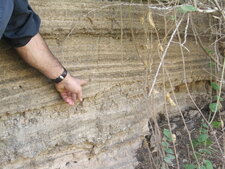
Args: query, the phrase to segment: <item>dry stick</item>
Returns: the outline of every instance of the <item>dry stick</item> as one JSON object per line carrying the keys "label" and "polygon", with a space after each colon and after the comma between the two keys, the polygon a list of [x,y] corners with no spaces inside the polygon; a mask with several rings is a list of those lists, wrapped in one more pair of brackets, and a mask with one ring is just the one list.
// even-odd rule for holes
{"label": "dry stick", "polygon": [[148,97],[150,96],[152,92],[156,82],[157,78],[159,74],[159,72],[161,68],[162,64],[164,61],[165,56],[166,56],[171,43],[179,27],[183,20],[184,16],[184,14],[182,17],[176,26],[176,27],[170,38],[170,39],[161,57],[161,60],[159,65],[157,71],[153,80],[152,86],[149,92]]}
{"label": "dry stick", "polygon": [[[187,127],[185,120],[181,111],[180,107],[178,105],[178,109],[181,115],[183,122],[185,126],[185,128],[187,131],[190,142],[193,150],[194,152],[194,148],[192,142],[191,135]],[[165,67],[165,71],[169,79],[170,84],[171,88],[173,88],[170,78],[166,69]],[[174,91],[172,90],[177,106],[178,104]],[[200,166],[196,156],[194,153],[194,155],[198,164],[198,166]],[[181,21],[178,23],[180,24],[182,20],[181,18]],[[177,28],[180,26],[175,27]],[[173,39],[172,37],[171,39]],[[174,38],[174,35],[173,36]]]}
{"label": "dry stick", "polygon": [[[122,6],[146,6],[145,4],[129,3],[116,3],[118,4],[114,4],[106,5],[101,7],[90,11],[86,14],[84,15],[80,15],[80,16],[85,18],[86,17],[92,13],[99,11],[102,11],[100,10],[105,9],[109,7]],[[181,6],[183,5],[176,5],[172,7],[171,6],[163,7],[158,7],[155,5],[148,5],[148,8],[152,9],[165,10],[172,10],[177,8]],[[65,39],[64,39],[62,43],[66,40],[68,39],[68,38],[72,33],[75,30],[76,26],[77,25],[72,24],[74,25],[70,31],[67,35]],[[209,12],[207,11],[209,10],[203,10],[198,9],[199,12],[201,12],[211,13],[212,8],[211,10],[210,8]]]}
{"label": "dry stick", "polygon": [[[147,65],[144,61],[143,57],[141,56],[137,46],[135,42],[136,40],[133,29],[132,25],[133,27],[133,21],[131,15],[131,7],[130,5],[129,15],[131,23],[131,31],[132,37],[135,47],[137,53],[142,62],[146,69],[148,68]],[[157,130],[156,134],[157,132],[159,136],[160,134],[159,127],[155,118],[153,118],[154,122],[155,126],[156,124],[156,130],[157,128],[156,132]],[[160,150],[159,154],[163,154]],[[158,142],[156,143],[159,143],[159,139]],[[159,148],[159,145],[158,146]]]}
{"label": "dry stick", "polygon": [[[166,84],[165,75],[165,67],[163,62],[163,78],[164,76],[163,80],[164,94],[165,109],[166,113],[166,115],[167,119],[169,128],[171,133],[172,133],[172,129],[171,128],[169,116],[167,106],[166,97],[166,93],[165,88],[166,90],[165,82]],[[176,154],[177,154],[177,150],[175,144],[174,140],[173,142],[172,140],[174,152],[176,158],[177,168],[179,169],[180,167],[178,157]],[[164,16],[165,30],[165,39],[166,39],[168,34],[167,29],[167,21],[165,17]],[[157,35],[158,37],[159,38],[158,32],[157,29],[155,27],[156,32],[157,31]],[[158,38],[159,43],[160,43],[160,39],[159,40]]]}
{"label": "dry stick", "polygon": [[[129,3],[116,3],[118,4],[114,4],[106,5],[96,9],[94,9],[90,11],[86,14],[84,15],[80,15],[80,16],[85,18],[86,17],[92,13],[97,12],[110,7],[123,6],[142,6],[140,7],[146,6],[145,4]],[[171,7],[158,7],[155,5],[148,5],[148,8],[152,9],[167,10],[171,10],[175,9],[180,6],[182,5],[179,5]],[[68,33],[66,37],[63,41],[62,43],[68,39],[68,38],[72,33],[75,30],[76,26],[77,25],[73,26],[69,33]]]}
{"label": "dry stick", "polygon": [[[210,123],[211,124],[215,118],[216,114],[217,110],[218,112],[218,107],[220,103],[219,99],[220,99],[222,88],[222,82],[224,77],[225,63],[225,58],[224,61],[222,70],[222,74],[220,80],[221,78],[220,85],[217,101],[216,104],[216,111],[215,111],[211,120]],[[224,16],[222,11],[220,10],[222,10],[219,5],[217,1],[218,0],[213,0],[213,1],[221,12],[222,16],[223,14],[223,19],[225,19],[225,16]],[[216,43],[215,44],[216,46]]]}
{"label": "dry stick", "polygon": [[[149,44],[149,33],[148,28],[146,29],[144,25],[145,34],[147,42],[148,47],[149,47],[148,50],[148,69],[146,69],[147,77],[147,83],[148,81],[148,74],[152,73],[151,72],[151,68],[153,63],[152,54],[152,50],[149,50],[150,49],[152,49],[152,45],[150,48],[150,45],[151,44],[153,43],[151,43]],[[155,115],[154,117],[154,121],[156,124],[156,128],[158,132],[158,134],[154,136],[158,138],[157,144],[158,142],[157,146],[159,149],[160,150],[161,150],[161,137],[158,124],[156,120],[155,119]],[[152,17],[150,9],[149,10],[149,11],[147,15],[148,21],[151,27],[152,26],[153,26],[156,32],[157,33],[157,30],[156,30],[153,18]],[[159,155],[161,155],[162,160],[159,160],[161,161],[159,162],[163,161],[163,157],[165,156],[164,151],[160,151],[159,153]],[[151,34],[151,42],[152,42],[152,32]],[[158,39],[159,41],[159,35],[157,34]],[[159,167],[156,167],[156,169],[157,169],[161,166],[157,166]],[[145,97],[148,99],[148,96]],[[149,110],[151,110],[150,108],[149,106]],[[158,135],[160,138],[157,137]],[[148,82],[147,86],[149,84]],[[155,163],[154,166],[156,166]],[[154,158],[153,161],[154,163]],[[158,164],[161,165],[160,163]],[[154,113],[154,110],[153,111]]]}
{"label": "dry stick", "polygon": [[210,58],[221,67],[223,66],[218,62],[217,61],[211,54],[209,54],[204,46],[200,37],[197,31],[194,23],[193,22],[192,18],[190,18],[191,23],[193,32],[195,35],[195,37],[198,43],[207,56]]}
{"label": "dry stick", "polygon": [[[218,45],[217,44],[219,43],[214,43],[214,49],[216,57],[218,63],[220,63],[220,58],[223,58],[219,56],[218,52],[217,48],[218,50]],[[220,68],[217,64],[217,70],[220,71]],[[216,36],[216,42],[218,38],[218,37],[217,33]]]}
{"label": "dry stick", "polygon": [[[106,8],[111,6],[124,5],[132,5],[130,4],[114,4],[116,5],[111,5],[105,6],[101,8],[100,7],[100,10]],[[65,39],[66,40],[74,30],[75,29],[75,25],[71,30],[70,32]],[[93,10],[87,13],[89,14],[85,15],[86,16],[95,11],[99,10],[99,9],[95,9],[97,10]],[[151,94],[152,93],[149,93],[149,97]],[[174,34],[177,32],[172,33]],[[154,87],[153,85],[152,88]],[[181,19],[181,21],[182,21],[182,20]],[[172,38],[172,37],[171,36],[171,38]],[[169,45],[168,44],[168,46],[169,46]],[[202,47],[202,46],[201,45],[201,47]],[[165,57],[165,56],[164,55],[164,57]],[[163,57],[163,59],[164,59],[164,58]],[[160,70],[160,67],[159,68]],[[156,75],[156,77],[157,77],[157,76]],[[155,81],[156,81],[156,80],[155,79]],[[154,81],[154,83],[155,83],[155,82]],[[151,88],[151,90],[152,90],[152,89]]]}
{"label": "dry stick", "polygon": [[[172,133],[172,130],[170,123],[170,122],[167,106],[166,92],[165,88],[166,89],[165,83],[166,83],[165,77],[164,74],[165,73],[164,64],[163,65],[163,78],[164,76],[163,81],[163,85],[164,91],[163,89],[164,94],[165,110],[167,119],[170,132]],[[177,165],[177,169],[180,169],[179,161],[178,159],[177,152],[175,144],[175,142],[176,141],[172,140],[174,152],[176,160]],[[172,135],[171,133],[171,138],[172,136]]]}
{"label": "dry stick", "polygon": [[[192,101],[195,106],[200,113],[203,118],[208,125],[211,131],[213,131],[213,129],[211,125],[205,117],[200,109],[195,102],[192,96],[191,95],[186,79],[187,79],[186,74],[186,69],[184,55],[182,47],[180,47],[181,51],[183,65],[184,75],[184,81],[188,94]],[[223,151],[216,136],[214,132],[212,132],[218,146],[222,156],[225,158]],[[178,30],[178,38],[180,42],[181,40],[180,35]]]}
{"label": "dry stick", "polygon": [[[162,48],[162,43],[161,43],[158,31],[156,28],[154,21],[151,14],[151,12],[149,9],[148,15],[148,19],[150,26],[154,28],[158,41],[158,53],[160,57],[161,55],[160,48]],[[176,155],[176,160],[178,168],[180,168],[179,165],[178,157]],[[173,144],[175,155],[177,151],[176,152],[176,148],[174,142],[173,143]],[[170,123],[168,123],[168,124],[171,132],[171,128]],[[168,114],[168,113],[166,109],[167,115],[167,119],[169,115]],[[165,35],[167,36],[167,34],[165,31]],[[166,22],[165,22],[165,26],[166,26]],[[164,22],[165,20],[165,19],[164,17]],[[165,156],[164,152],[163,153]],[[165,30],[166,32],[166,29]],[[165,38],[166,40],[166,37]],[[161,60],[161,57],[160,58]],[[165,86],[165,83],[164,84]]]}
{"label": "dry stick", "polygon": [[[194,146],[193,145],[191,136],[190,131],[189,131],[185,121],[185,119],[183,115],[180,107],[177,100],[176,96],[174,92],[174,90],[172,90],[173,96],[175,100],[175,102],[177,106],[179,112],[181,116],[185,129],[187,132],[189,140],[191,145],[192,151],[195,152]],[[173,89],[173,86],[171,81],[170,76],[168,72],[169,71],[165,71],[167,76],[169,80],[169,83],[172,89]],[[199,162],[195,153],[194,154],[194,156],[198,165],[199,166],[200,166]]]}
{"label": "dry stick", "polygon": [[[158,149],[159,151],[160,149],[159,155],[161,155],[160,158],[161,156],[162,160],[160,160],[160,163],[163,159],[164,156],[161,154],[164,154],[163,150],[162,152],[160,148],[161,145],[158,145],[162,142],[160,140],[161,137],[159,127],[155,117],[155,114],[151,114],[152,119],[151,117],[152,120],[153,118],[154,126],[151,122],[151,120],[149,120],[149,124],[150,123],[152,127],[152,131],[151,135],[154,135],[156,140],[155,140],[157,145],[156,145]],[[151,103],[147,104],[149,112],[153,112],[153,113],[155,112],[154,99],[153,100],[154,95],[153,94],[151,99],[150,97],[150,102]],[[155,169],[161,168],[160,167],[157,161],[152,158],[153,164],[155,167]],[[149,97],[147,96],[144,97],[146,98],[144,99],[149,100]],[[148,154],[152,156],[152,153],[153,152],[149,151],[150,154]],[[160,138],[157,137],[158,135]]]}
{"label": "dry stick", "polygon": [[[147,66],[144,61],[142,57],[139,52],[139,51],[135,42],[135,38],[133,28],[132,26],[133,24],[132,20],[133,21],[131,18],[132,18],[131,15],[131,8],[129,11],[129,15],[131,23],[130,22],[131,26],[132,37],[134,44],[134,45],[138,55],[145,67],[146,69],[147,67]],[[155,162],[155,159],[154,161],[153,156],[149,146],[148,145],[148,150],[147,148],[149,155],[149,159],[152,163],[150,164],[152,165],[156,168],[155,169],[159,168]],[[156,135],[155,136],[157,135],[156,132],[156,131],[153,130],[152,133],[153,131],[152,135]],[[149,113],[151,109],[148,107],[149,111]],[[154,110],[154,107],[153,108]]]}
{"label": "dry stick", "polygon": [[[110,7],[121,6],[145,6],[144,4],[128,3],[118,3],[114,4],[106,5],[96,9],[94,9],[90,11],[86,14],[85,15],[81,15],[81,17],[85,17],[84,18],[91,14],[92,13],[97,12]],[[69,33],[67,35],[65,39],[64,38],[64,42],[72,33],[76,27],[76,26],[77,25],[73,26]],[[153,6],[152,8],[158,8],[154,6]],[[172,8],[168,8],[166,9],[170,9]],[[147,7],[151,8],[150,6]]]}
{"label": "dry stick", "polygon": [[[148,68],[147,66],[145,73],[146,72],[145,88],[148,87],[148,77],[151,71],[151,67],[153,63],[152,59],[150,59],[151,57],[151,53],[148,47],[147,50],[148,52],[147,57],[148,55],[147,62],[148,60],[147,64]],[[149,157],[150,162],[151,160],[151,168],[155,168],[155,169],[159,168],[155,162],[154,157],[153,159],[153,155],[150,149],[150,147],[148,147]],[[146,42],[148,46],[149,47],[150,47],[149,38],[149,33],[148,28],[146,28],[144,23],[143,22],[143,27],[145,34]],[[148,109],[148,111],[151,112],[152,110],[149,106]],[[149,101],[148,97],[145,97],[147,101],[148,99]],[[153,133],[152,136],[153,134],[156,138],[157,134],[154,135]],[[153,112],[154,112],[154,106],[153,108]],[[152,42],[152,37],[151,40]],[[149,105],[151,105],[150,103]]]}
{"label": "dry stick", "polygon": [[194,0],[194,5],[196,9],[197,7],[197,0]]}
{"label": "dry stick", "polygon": [[[132,37],[136,51],[143,64],[145,67],[146,69],[147,67],[147,66],[144,61],[144,60],[140,54],[140,53],[135,42],[136,40],[135,36],[134,35],[133,26],[132,28],[133,24],[133,21],[131,15],[131,7],[130,5],[129,15],[130,19],[131,29],[130,27],[131,31]],[[158,129],[156,133],[159,133],[160,134],[159,128],[155,119],[153,119],[157,129]],[[151,152],[148,148],[148,150],[151,155]],[[161,150],[159,153],[162,154]],[[156,166],[155,162],[154,165],[155,166]],[[157,166],[156,168],[158,168]],[[150,111],[150,108],[149,109]]]}
{"label": "dry stick", "polygon": [[[221,82],[221,80],[223,84],[224,82],[224,81],[220,79],[218,78],[220,77],[218,77],[212,73],[212,70],[211,72],[207,71],[204,67],[203,69],[204,71],[210,75],[210,76],[215,78],[217,82],[218,81]],[[209,80],[212,81],[212,78]]]}
{"label": "dry stick", "polygon": [[220,6],[217,0],[213,0],[213,2],[216,6],[221,14],[223,18],[224,21],[225,19],[225,15],[223,10]]}
{"label": "dry stick", "polygon": [[224,77],[225,65],[225,58],[224,60],[224,64],[223,65],[221,78],[222,80],[220,82],[220,86],[217,100],[216,105],[216,110],[213,115],[212,120],[211,118],[210,125],[212,123],[216,115],[217,109],[219,108],[217,108],[219,104],[220,101],[219,100],[221,95],[222,87],[222,81]]}
{"label": "dry stick", "polygon": [[[175,30],[173,35],[172,33],[172,35],[168,44],[167,47],[164,52],[165,52],[163,56],[164,58],[166,54],[168,49],[169,45],[171,42],[176,32],[177,27],[178,28],[182,21],[182,18],[180,22],[179,21],[179,26],[178,24]],[[179,166],[179,162],[177,157],[176,155],[176,159],[177,163],[179,169],[180,167]],[[159,37],[157,29],[154,27],[157,34],[158,39],[159,41]],[[176,148],[174,144],[175,143],[173,143],[175,154],[176,152]],[[184,44],[186,41],[186,37],[185,35],[185,39],[182,45],[184,45]],[[161,56],[161,62],[159,63],[163,63],[162,58]],[[169,126],[171,132],[171,127],[169,124]],[[187,31],[188,27],[187,29],[187,26],[185,30]],[[167,113],[167,119],[168,117],[168,111]],[[158,76],[155,76],[155,80],[157,77]],[[154,86],[154,84],[152,87],[153,90]],[[189,18],[187,22],[189,23]],[[149,93],[149,97],[150,95],[151,93]],[[185,119],[184,122],[185,124]],[[149,91],[151,92],[151,90]],[[160,44],[160,41],[159,42]]]}
{"label": "dry stick", "polygon": [[[188,92],[189,98],[190,96],[191,100],[197,109],[200,113],[204,120],[207,124],[209,127],[211,131],[213,131],[213,129],[211,125],[205,117],[202,112],[200,108],[198,107],[190,93],[190,91],[188,87],[187,83],[185,80],[185,85]],[[212,132],[212,133],[215,139],[220,151],[222,156],[223,156],[224,159],[225,157],[225,156],[222,149],[221,148],[221,147],[217,138],[214,132]]]}
{"label": "dry stick", "polygon": [[[219,95],[218,93],[219,97],[217,98],[216,107],[217,109],[219,102],[219,98],[221,94],[222,86],[222,82],[223,82],[222,80],[224,76],[225,64],[225,59],[223,64],[224,65],[222,65],[216,61],[216,59],[210,55],[208,53],[205,49],[202,43],[201,38],[200,38],[193,22],[192,17],[191,20],[193,30],[196,34],[200,47],[202,47],[202,48],[205,52],[205,54],[206,52],[208,56],[209,55],[213,61],[215,61],[218,65],[222,67],[222,73],[221,77],[220,86]],[[214,113],[214,114],[211,121],[210,120],[210,124],[212,123],[216,115],[216,113]]]}
{"label": "dry stick", "polygon": [[[182,112],[181,115],[183,122],[185,126],[185,128],[188,134],[190,143],[194,154],[195,159],[198,165],[199,168],[200,166],[200,164],[196,155],[194,147],[192,141],[191,135],[189,131],[184,118]],[[183,50],[182,45],[183,47],[184,43],[182,44],[181,42],[179,30],[177,30],[177,34],[181,45],[180,46],[182,57],[183,55]],[[185,34],[187,34],[188,26],[189,25],[186,25],[185,32]],[[184,81],[186,82],[186,76],[184,76]],[[185,36],[185,39],[183,40],[186,40],[187,35],[183,35]],[[177,106],[178,104],[177,99],[175,99],[176,101]],[[183,66],[184,64],[184,58],[182,60],[183,62]],[[188,20],[187,24],[189,24],[189,18]],[[173,93],[174,93],[174,92],[172,89]],[[185,68],[184,71],[185,73]],[[170,83],[171,85],[171,80]],[[189,17],[189,13],[188,16]],[[188,83],[184,83],[186,84]],[[174,95],[175,97],[175,94]]]}

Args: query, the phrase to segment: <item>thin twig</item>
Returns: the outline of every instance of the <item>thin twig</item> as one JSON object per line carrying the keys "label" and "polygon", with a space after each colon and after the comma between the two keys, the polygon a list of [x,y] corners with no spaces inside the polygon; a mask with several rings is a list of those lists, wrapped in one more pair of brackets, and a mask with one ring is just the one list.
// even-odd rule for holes
{"label": "thin twig", "polygon": [[[210,125],[212,123],[214,119],[215,119],[216,113],[217,112],[219,108],[218,109],[220,102],[220,98],[222,90],[222,84],[223,84],[221,80],[220,82],[220,86],[217,100],[216,105],[216,112],[214,112],[213,116],[210,122]],[[224,60],[224,64],[223,65],[221,79],[224,79],[225,63],[225,58]]]}
{"label": "thin twig", "polygon": [[150,94],[151,96],[153,90],[158,76],[162,65],[164,61],[165,57],[167,54],[168,50],[175,35],[179,27],[183,20],[184,16],[184,14],[182,17],[176,26],[176,27],[171,36],[169,41],[168,42],[168,43],[161,57],[161,60],[157,69],[155,76],[153,80],[152,86],[149,92],[148,96],[150,97]]}
{"label": "thin twig", "polygon": [[[211,130],[212,131],[213,131],[213,129],[211,125],[205,117],[199,107],[198,107],[190,93],[190,91],[187,83],[186,70],[184,55],[182,47],[180,47],[181,55],[182,56],[183,68],[184,81],[188,94],[190,97],[193,103],[197,109],[200,113],[204,120],[208,125]],[[215,133],[212,132],[215,139],[215,141],[216,141],[219,148],[220,152],[222,155],[223,157],[224,155],[223,151],[215,134]],[[178,39],[181,41],[180,35],[178,30]]]}

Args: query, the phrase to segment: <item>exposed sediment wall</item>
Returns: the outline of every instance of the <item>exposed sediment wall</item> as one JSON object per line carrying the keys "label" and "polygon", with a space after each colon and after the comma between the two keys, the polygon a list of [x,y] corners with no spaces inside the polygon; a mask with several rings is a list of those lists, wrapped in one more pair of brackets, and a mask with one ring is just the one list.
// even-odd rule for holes
{"label": "exposed sediment wall", "polygon": [[[147,97],[148,81],[150,85],[160,62],[157,37],[153,28],[148,24],[147,19],[149,9],[144,6],[137,6],[119,5],[114,2],[105,2],[89,0],[78,1],[74,0],[68,0],[64,1],[54,0],[45,1],[41,0],[34,0],[30,2],[42,19],[41,33],[52,51],[72,74],[90,82],[84,88],[84,101],[73,107],[67,106],[60,98],[54,88],[52,83],[35,70],[24,63],[13,50],[1,44],[0,60],[0,168],[7,169],[114,169],[134,169],[138,162],[135,157],[136,150],[140,147],[143,138],[148,130],[148,119],[162,110],[164,97],[162,88],[164,77],[161,70],[156,85],[156,90],[160,92],[154,96],[154,105],[150,105],[150,101]],[[190,51],[184,50],[186,74],[192,95],[197,101],[202,100],[199,105],[207,104],[207,83],[211,76],[204,71],[209,69],[207,56],[197,44],[193,36],[188,36],[186,47]],[[193,106],[184,86],[183,65],[180,48],[176,43],[172,43],[164,62],[179,102],[182,109]],[[174,21],[167,19],[168,28],[166,29],[163,15],[163,11],[151,10],[160,38],[164,38],[164,32],[174,27]],[[203,14],[195,14],[194,21],[200,30],[208,26],[208,17]],[[206,46],[211,43],[207,32],[202,32],[204,44]],[[186,24],[184,20],[180,29],[182,35]],[[166,77],[166,87],[170,90],[168,77]],[[170,107],[170,111],[176,113],[176,108]],[[187,31],[191,34],[191,27]],[[131,36],[133,31],[135,38]],[[149,36],[150,42],[146,39]],[[150,69],[150,74],[146,75]]]}

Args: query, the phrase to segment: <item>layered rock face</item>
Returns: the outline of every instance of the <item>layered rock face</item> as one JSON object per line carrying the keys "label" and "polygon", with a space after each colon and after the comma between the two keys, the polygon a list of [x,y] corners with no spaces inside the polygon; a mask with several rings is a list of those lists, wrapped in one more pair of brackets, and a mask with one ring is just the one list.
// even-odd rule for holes
{"label": "layered rock face", "polygon": [[[88,80],[88,84],[84,88],[84,101],[73,107],[69,106],[62,102],[52,83],[42,75],[22,61],[13,50],[1,43],[0,59],[0,168],[5,169],[133,169],[137,166],[136,151],[141,145],[143,139],[148,130],[148,119],[163,111],[164,99],[165,92],[170,92],[173,100],[172,90],[175,92],[179,105],[182,110],[193,106],[184,83],[187,82],[192,96],[200,106],[206,104],[208,99],[207,86],[210,79],[209,60],[207,56],[196,42],[191,32],[191,26],[186,27],[187,19],[186,15],[179,29],[182,41],[187,27],[188,35],[185,45],[183,58],[176,33],[170,46],[156,81],[155,88],[150,98],[148,94],[160,62],[160,57],[163,53],[175,27],[175,23],[173,19],[173,13],[162,9],[154,9],[141,5],[130,5],[126,3],[91,0],[62,0],[31,0],[32,6],[42,19],[41,33],[52,51],[72,74],[80,78]],[[197,26],[197,30],[204,30],[208,25],[208,19],[206,15],[196,13],[193,17],[193,21]],[[211,43],[208,32],[202,32],[202,40],[205,46]],[[178,112],[176,106],[172,106],[167,102],[170,114]],[[168,31],[168,36],[160,46],[158,39],[162,41]],[[152,26],[151,20],[155,23],[156,29]],[[184,57],[185,66],[182,62]],[[186,73],[184,77],[184,66]]]}

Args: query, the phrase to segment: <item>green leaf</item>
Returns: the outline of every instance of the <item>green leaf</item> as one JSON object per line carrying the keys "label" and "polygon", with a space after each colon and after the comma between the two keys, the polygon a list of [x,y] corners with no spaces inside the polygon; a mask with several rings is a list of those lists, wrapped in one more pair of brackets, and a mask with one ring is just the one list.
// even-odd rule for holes
{"label": "green leaf", "polygon": [[171,132],[167,129],[164,129],[163,132],[164,136],[166,137],[168,141],[172,141],[172,136]]}
{"label": "green leaf", "polygon": [[176,156],[169,154],[165,157],[164,156],[164,161],[167,163],[172,163],[172,160],[176,158],[174,157]]}
{"label": "green leaf", "polygon": [[170,159],[167,157],[165,157],[164,160],[166,163],[170,163],[171,164],[172,163],[171,159]]}
{"label": "green leaf", "polygon": [[205,143],[207,147],[208,146],[211,145],[213,143],[211,139],[209,138],[208,138]]}
{"label": "green leaf", "polygon": [[192,156],[196,156],[198,160],[199,160],[202,155],[201,153],[197,152],[196,152],[192,154],[194,155]]}
{"label": "green leaf", "polygon": [[165,152],[169,154],[174,154],[173,150],[171,148],[167,148],[166,150],[165,148]]}
{"label": "green leaf", "polygon": [[204,128],[201,127],[199,130],[199,131],[201,134],[205,134],[208,133],[208,130]]}
{"label": "green leaf", "polygon": [[222,107],[222,106],[219,102],[217,107],[217,103],[211,103],[209,104],[209,108],[213,113],[214,111],[214,113],[218,111],[218,109],[221,109]]}
{"label": "green leaf", "polygon": [[203,123],[202,126],[203,127],[207,129],[210,127],[205,123]]}
{"label": "green leaf", "polygon": [[213,165],[212,165],[211,161],[207,160],[203,160],[204,165],[205,163],[206,169],[213,169]]}
{"label": "green leaf", "polygon": [[215,96],[214,98],[215,100],[224,101],[224,99],[218,96]]}
{"label": "green leaf", "polygon": [[205,142],[206,142],[209,137],[209,135],[207,134],[201,134],[198,136],[198,140],[200,143]]}
{"label": "green leaf", "polygon": [[169,154],[166,156],[172,160],[176,158],[174,155]]}
{"label": "green leaf", "polygon": [[214,90],[219,90],[220,88],[220,87],[216,82],[212,82],[211,85]]}
{"label": "green leaf", "polygon": [[199,149],[198,151],[201,153],[203,153],[211,155],[212,154],[210,150],[206,149]]}
{"label": "green leaf", "polygon": [[199,144],[198,140],[194,139],[192,141],[193,146],[196,148]]}
{"label": "green leaf", "polygon": [[191,164],[188,164],[184,165],[184,168],[187,169],[196,169],[198,167],[195,165]]}
{"label": "green leaf", "polygon": [[182,5],[182,6],[178,8],[178,12],[179,11],[183,13],[192,12],[197,11],[197,8],[193,7],[195,6],[189,5]]}
{"label": "green leaf", "polygon": [[222,123],[218,121],[213,121],[211,124],[213,128],[220,128]]}
{"label": "green leaf", "polygon": [[169,146],[169,143],[165,141],[163,143],[162,141],[162,146],[166,148],[170,147]]}

